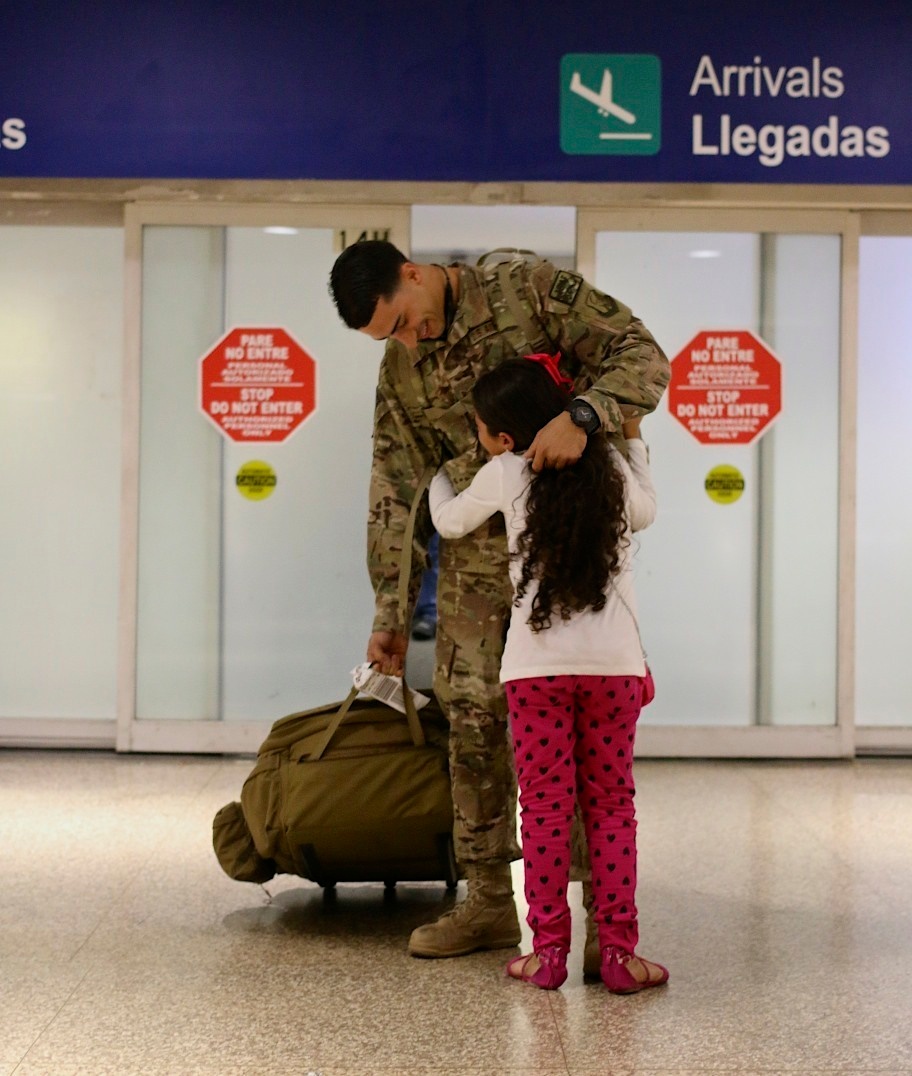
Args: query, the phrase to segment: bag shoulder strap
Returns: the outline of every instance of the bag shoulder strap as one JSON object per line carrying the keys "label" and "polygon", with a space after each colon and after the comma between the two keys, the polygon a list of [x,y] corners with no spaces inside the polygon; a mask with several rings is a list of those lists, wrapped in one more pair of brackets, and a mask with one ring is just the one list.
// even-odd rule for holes
{"label": "bag shoulder strap", "polygon": [[405,403],[416,412],[422,410],[423,406],[414,387],[412,366],[409,360],[409,352],[404,346],[398,345],[393,352],[396,360],[396,382],[401,395],[406,398]]}
{"label": "bag shoulder strap", "polygon": [[528,300],[524,303],[518,292],[510,270],[518,259],[532,265],[543,264],[543,259],[532,251],[520,248],[497,248],[484,254],[478,259],[477,266],[481,269],[487,260],[492,259],[497,255],[509,255],[509,257],[500,259],[496,267],[497,278],[506,304],[517,326],[522,332],[534,352],[553,352],[554,346]]}
{"label": "bag shoulder strap", "polygon": [[[403,538],[403,546],[399,574],[398,601],[401,618],[404,624],[408,601],[408,587],[410,579],[414,536],[418,509],[422,498],[436,471],[435,466],[430,465],[421,473],[411,506]],[[419,411],[422,406],[414,389],[412,378],[413,371],[405,348],[399,347],[395,352],[397,367],[396,373],[398,386],[403,395],[408,397],[408,404]]]}
{"label": "bag shoulder strap", "polygon": [[518,258],[536,264],[540,263],[544,260],[537,253],[525,248],[498,247],[481,255],[476,262],[477,268],[482,268],[489,259],[492,260],[498,255],[508,255],[507,259],[501,258],[497,258],[498,261],[513,260]]}
{"label": "bag shoulder strap", "polygon": [[405,613],[408,605],[408,587],[410,580],[413,544],[418,508],[422,498],[436,472],[436,468],[430,464],[421,474],[411,506],[403,538],[402,558],[400,564],[398,598],[400,614],[404,622]]}
{"label": "bag shoulder strap", "polygon": [[540,322],[533,322],[532,318],[527,314],[516,290],[510,274],[510,262],[502,262],[498,265],[497,273],[503,295],[512,314],[517,324],[536,353],[551,353],[552,347],[551,341],[544,332]]}

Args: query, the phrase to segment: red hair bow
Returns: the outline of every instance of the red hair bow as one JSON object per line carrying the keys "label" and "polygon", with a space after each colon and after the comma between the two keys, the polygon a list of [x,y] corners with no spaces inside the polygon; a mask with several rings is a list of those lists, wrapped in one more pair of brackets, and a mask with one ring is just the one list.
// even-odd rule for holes
{"label": "red hair bow", "polygon": [[560,386],[570,389],[573,385],[573,381],[561,373],[558,365],[560,354],[551,355],[543,353],[525,355],[524,358],[537,363],[543,366],[554,381]]}

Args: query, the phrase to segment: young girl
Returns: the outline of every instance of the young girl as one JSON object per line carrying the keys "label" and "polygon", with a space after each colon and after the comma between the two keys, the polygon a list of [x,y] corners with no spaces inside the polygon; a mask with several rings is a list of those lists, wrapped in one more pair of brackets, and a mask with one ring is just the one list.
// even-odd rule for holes
{"label": "young girl", "polygon": [[635,818],[632,759],[635,725],[647,688],[647,674],[636,621],[630,559],[630,532],[650,525],[656,512],[645,447],[638,437],[638,420],[625,425],[630,463],[600,434],[591,435],[580,460],[570,467],[533,473],[523,455],[539,430],[566,408],[571,395],[553,357],[537,356],[505,361],[478,381],[472,393],[480,443],[491,456],[467,489],[457,496],[442,469],[431,482],[430,501],[434,524],[443,538],[460,538],[498,511],[505,514],[515,601],[499,677],[506,686],[522,811],[521,830],[533,952],[510,961],[506,974],[548,990],[564,983],[571,935],[567,892],[570,858],[570,826],[578,799],[588,839],[603,982],[612,993],[630,993],[667,982],[667,969],[635,955],[637,939]]}

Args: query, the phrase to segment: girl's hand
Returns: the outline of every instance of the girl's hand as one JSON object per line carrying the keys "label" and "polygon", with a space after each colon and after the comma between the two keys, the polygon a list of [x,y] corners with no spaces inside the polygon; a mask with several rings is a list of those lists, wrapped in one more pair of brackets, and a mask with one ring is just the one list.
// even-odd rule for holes
{"label": "girl's hand", "polygon": [[642,416],[637,416],[623,422],[622,427],[622,431],[624,438],[628,440],[632,439],[636,439],[640,437],[640,424],[642,420]]}
{"label": "girl's hand", "polygon": [[587,436],[584,430],[574,424],[568,413],[562,412],[540,430],[523,457],[530,460],[533,471],[540,472],[545,465],[559,469],[575,463],[582,455],[587,443]]}

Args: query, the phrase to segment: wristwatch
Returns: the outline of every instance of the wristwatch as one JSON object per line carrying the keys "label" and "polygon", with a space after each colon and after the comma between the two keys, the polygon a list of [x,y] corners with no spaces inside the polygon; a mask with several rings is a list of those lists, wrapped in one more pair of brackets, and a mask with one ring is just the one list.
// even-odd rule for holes
{"label": "wristwatch", "polygon": [[574,398],[566,408],[573,423],[585,431],[588,436],[600,428],[601,424],[599,417],[593,406],[583,398]]}

